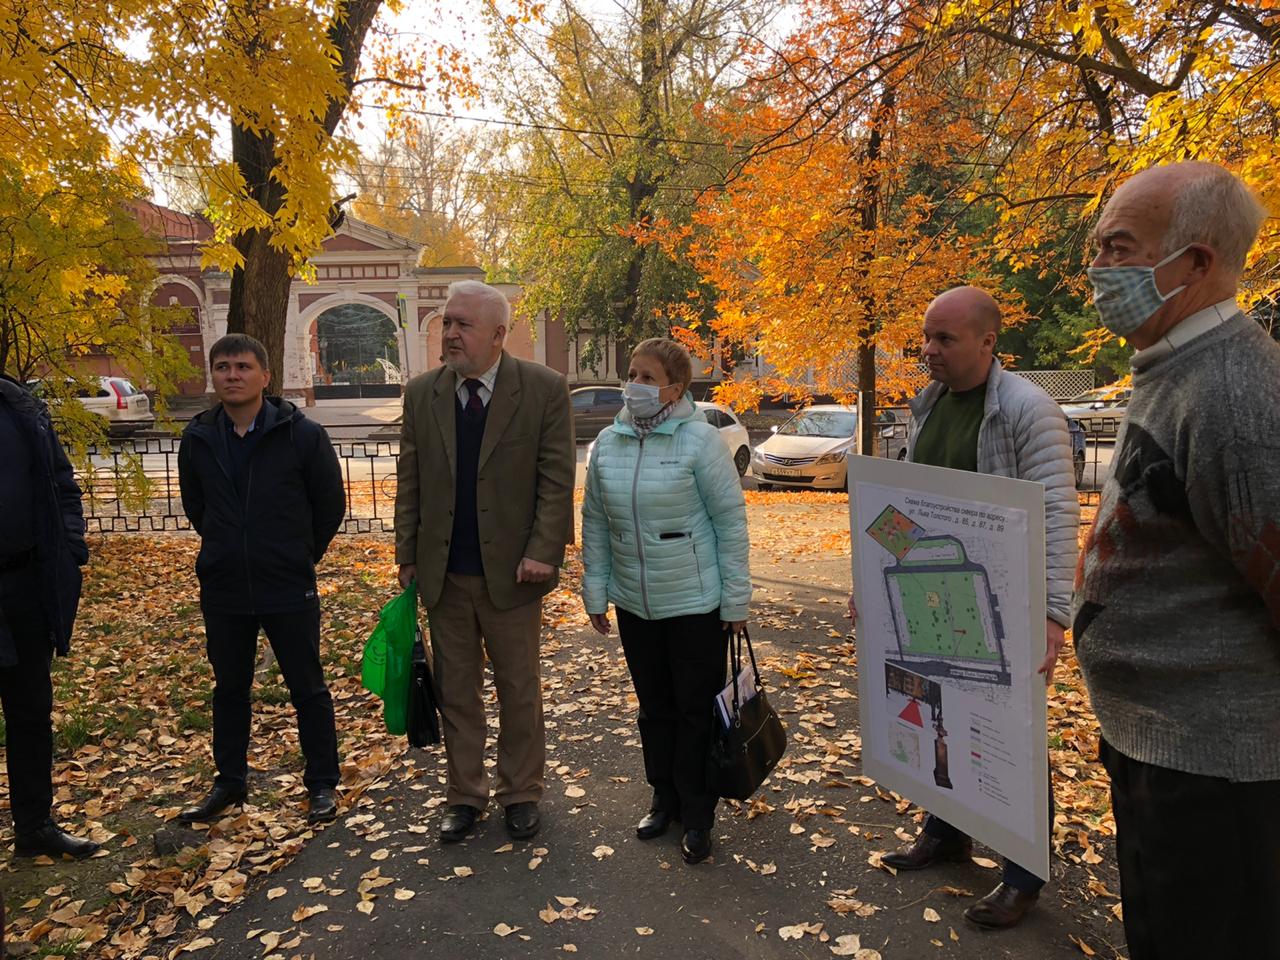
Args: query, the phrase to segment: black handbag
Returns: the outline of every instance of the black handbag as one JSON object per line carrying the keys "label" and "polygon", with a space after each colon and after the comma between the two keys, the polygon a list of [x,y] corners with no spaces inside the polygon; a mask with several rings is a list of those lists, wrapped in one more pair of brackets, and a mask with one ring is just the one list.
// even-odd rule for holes
{"label": "black handbag", "polygon": [[422,632],[418,629],[413,651],[406,726],[408,739],[411,746],[420,748],[440,744],[441,738],[438,709],[430,666],[426,653]]}
{"label": "black handbag", "polygon": [[[744,801],[749,799],[769,775],[785,752],[786,744],[785,727],[768,701],[761,682],[748,632],[745,628],[732,634],[729,643],[732,672],[732,708],[727,729],[716,708],[715,728],[708,760],[708,788],[722,798]],[[743,668],[742,652],[744,645],[749,659],[755,695],[744,702],[740,702],[737,679]]]}

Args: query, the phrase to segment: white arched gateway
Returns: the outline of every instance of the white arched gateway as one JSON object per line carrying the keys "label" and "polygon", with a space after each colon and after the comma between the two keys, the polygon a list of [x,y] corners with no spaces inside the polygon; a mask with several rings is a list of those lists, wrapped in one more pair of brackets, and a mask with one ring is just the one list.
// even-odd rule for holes
{"label": "white arched gateway", "polygon": [[383,299],[347,289],[314,302],[300,317],[299,330],[306,341],[315,398],[347,396],[398,395],[406,371],[412,364],[407,324],[402,324],[398,311]]}
{"label": "white arched gateway", "polygon": [[[440,315],[450,283],[460,280],[484,280],[486,271],[476,266],[418,267],[422,244],[348,215],[312,260],[314,282],[295,279],[291,286],[286,322],[282,394],[309,403],[318,398],[397,394],[403,382],[440,364]],[[202,367],[212,343],[227,331],[230,296],[230,275],[201,267],[201,245],[211,240],[214,231],[205,219],[148,203],[139,207],[139,221],[151,236],[166,243],[164,251],[151,258],[162,278],[152,294],[164,306],[173,299],[193,312],[193,321],[177,333],[196,365]],[[508,332],[507,349],[515,355],[549,365],[574,379],[563,324],[542,316],[534,323],[516,322]],[[211,389],[204,370],[181,388],[194,404],[206,400]],[[520,296],[518,285],[497,285],[514,301]]]}

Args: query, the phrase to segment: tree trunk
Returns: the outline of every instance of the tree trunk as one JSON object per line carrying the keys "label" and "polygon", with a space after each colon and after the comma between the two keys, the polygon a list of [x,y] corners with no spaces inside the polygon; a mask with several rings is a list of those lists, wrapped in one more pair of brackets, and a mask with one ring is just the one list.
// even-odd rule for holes
{"label": "tree trunk", "polygon": [[[864,455],[874,455],[876,451],[877,362],[876,349],[879,329],[878,304],[874,294],[869,293],[863,298],[864,314],[858,342],[858,413],[859,433],[858,452]],[[881,179],[879,171],[886,122],[895,104],[895,90],[887,85],[882,93],[880,107],[872,122],[865,158],[867,172],[860,203],[860,225],[866,236],[867,247],[862,254],[868,263],[874,258],[874,248],[870,236],[878,226],[881,197]]]}
{"label": "tree trunk", "polygon": [[[252,230],[235,237],[234,244],[244,258],[244,265],[232,272],[227,331],[247,333],[261,341],[267,349],[271,370],[271,393],[283,396],[285,387],[284,370],[285,334],[292,279],[290,255],[271,246],[269,231]],[[350,0],[337,6],[328,33],[341,58],[338,66],[345,94],[331,101],[323,122],[325,134],[332,136],[349,102],[364,38],[383,0]],[[251,131],[234,123],[232,127],[232,156],[246,182],[250,196],[269,214],[276,215],[286,195],[280,185],[269,176],[278,162],[273,134]],[[340,214],[334,210],[334,223]]]}
{"label": "tree trunk", "polygon": [[268,232],[255,230],[236,237],[235,246],[245,258],[244,267],[232,273],[227,331],[248,333],[263,343],[267,349],[271,373],[269,393],[282,397],[285,383],[284,374],[285,330],[292,280],[288,253],[270,247]]}
{"label": "tree trunk", "polygon": [[[662,0],[640,0],[640,77],[638,127],[645,140],[634,173],[628,185],[629,214],[633,225],[649,216],[662,172],[659,168],[662,132],[660,97],[664,69],[661,41],[661,22]],[[639,314],[639,298],[647,249],[632,239],[632,248],[618,313],[618,327],[623,339],[633,346],[646,332]]]}

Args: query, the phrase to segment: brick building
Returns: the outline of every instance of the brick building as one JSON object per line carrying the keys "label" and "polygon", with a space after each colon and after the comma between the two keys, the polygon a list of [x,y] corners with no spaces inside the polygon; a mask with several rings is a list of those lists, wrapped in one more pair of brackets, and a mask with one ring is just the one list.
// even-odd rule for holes
{"label": "brick building", "polygon": [[[480,267],[419,267],[420,243],[348,216],[313,261],[317,282],[294,281],[287,314],[283,393],[308,401],[328,397],[399,394],[399,382],[439,364],[441,353],[440,315],[450,282],[485,278]],[[166,241],[166,252],[154,259],[160,275],[151,299],[156,305],[185,307],[190,311],[190,321],[177,328],[176,336],[187,349],[193,365],[204,373],[182,385],[181,394],[193,396],[211,393],[206,356],[211,344],[226,332],[231,277],[223,272],[200,268],[199,246],[213,235],[205,220],[151,204],[138,211],[145,230]],[[513,355],[543,363],[567,375],[573,384],[619,380],[624,360],[612,344],[603,353],[607,359],[597,370],[581,367],[579,357],[591,333],[570,338],[561,322],[540,316],[534,324],[515,322],[508,334],[507,348]],[[521,293],[519,285],[497,284],[514,303]],[[114,373],[111,357],[95,358],[101,373]]]}

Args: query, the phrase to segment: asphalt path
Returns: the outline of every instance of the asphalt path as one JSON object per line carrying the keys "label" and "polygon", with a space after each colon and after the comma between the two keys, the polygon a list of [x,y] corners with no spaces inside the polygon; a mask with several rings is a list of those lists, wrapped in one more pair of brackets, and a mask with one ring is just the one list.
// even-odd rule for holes
{"label": "asphalt path", "polygon": [[[919,828],[918,812],[860,778],[856,670],[839,611],[849,582],[849,556],[813,546],[847,523],[844,500],[803,504],[777,495],[749,507],[753,536],[753,632],[771,698],[790,727],[789,766],[762,788],[760,816],[722,804],[712,861],[691,868],[680,861],[678,831],[645,843],[634,838],[634,824],[648,804],[629,679],[615,638],[601,638],[572,618],[551,630],[543,650],[549,756],[542,832],[531,842],[511,843],[495,807],[468,842],[441,846],[436,838],[443,802],[441,751],[419,752],[413,772],[364,797],[335,824],[319,833],[287,868],[259,880],[247,899],[205,932],[217,942],[197,955],[217,960],[262,956],[417,960],[424,955],[475,960],[522,957],[778,958],[827,957],[852,934],[886,960],[929,958],[1080,958],[1077,936],[1101,957],[1114,957],[1123,937],[1109,904],[1086,893],[1091,878],[1117,889],[1111,844],[1094,838],[1105,862],[1092,868],[1055,856],[1052,883],[1019,929],[989,934],[965,923],[962,910],[997,883],[998,871],[974,863],[894,876],[869,864],[871,854],[895,848]],[[360,883],[383,883],[367,916],[358,908]],[[816,682],[789,677],[783,670],[800,662],[814,665]],[[262,937],[276,933],[288,949],[264,950]],[[860,905],[866,916],[834,910],[830,902]],[[327,909],[299,922],[297,910],[317,905]]]}

